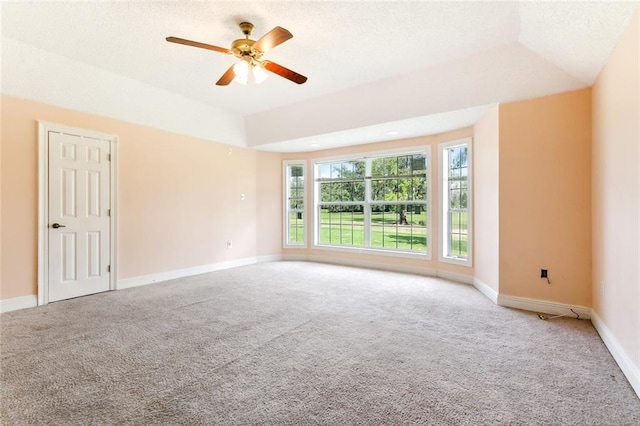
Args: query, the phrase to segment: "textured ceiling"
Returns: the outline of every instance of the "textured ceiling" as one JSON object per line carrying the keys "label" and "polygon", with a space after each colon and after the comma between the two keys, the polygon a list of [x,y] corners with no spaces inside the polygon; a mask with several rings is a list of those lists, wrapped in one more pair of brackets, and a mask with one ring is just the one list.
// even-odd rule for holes
{"label": "textured ceiling", "polygon": [[[406,76],[415,76],[451,64],[471,64],[467,60],[497,51],[501,55],[523,55],[524,49],[540,61],[538,72],[557,75],[552,91],[570,90],[592,84],[640,2],[416,2],[356,1],[348,2],[302,1],[292,2],[236,1],[232,2],[48,1],[2,1],[2,37],[86,65],[185,97],[257,123],[281,109],[298,105],[309,110],[316,99],[329,99],[359,87],[373,87],[380,82],[402,81]],[[254,39],[278,25],[291,31],[294,37],[266,54],[267,58],[307,76],[309,81],[301,87],[274,75],[259,86],[215,86],[215,81],[235,60],[232,56],[165,42],[164,38],[171,35],[226,47],[241,34],[236,24],[248,20],[255,24]],[[537,77],[514,65],[512,75],[502,77],[526,88]],[[317,133],[333,133],[374,124],[365,117],[351,125],[343,123],[319,129]],[[509,100],[497,95],[451,106],[456,110]],[[469,83],[451,79],[445,81],[421,81],[424,91]],[[478,86],[494,70],[477,59],[473,64]],[[269,144],[309,136],[301,131],[287,136],[267,136]],[[445,113],[448,103],[444,103],[424,113]],[[420,113],[387,120],[415,119]]]}

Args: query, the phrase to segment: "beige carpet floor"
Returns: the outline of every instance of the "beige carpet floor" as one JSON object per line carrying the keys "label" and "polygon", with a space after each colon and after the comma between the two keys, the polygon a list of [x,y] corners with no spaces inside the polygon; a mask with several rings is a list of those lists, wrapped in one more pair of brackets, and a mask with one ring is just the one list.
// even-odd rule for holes
{"label": "beige carpet floor", "polygon": [[471,286],[426,277],[301,262],[275,262],[227,270],[137,288],[94,295],[1,315],[1,423],[7,425],[91,425],[319,424],[533,425],[640,425],[640,402],[589,321],[564,318],[542,322],[536,314],[495,306]]}

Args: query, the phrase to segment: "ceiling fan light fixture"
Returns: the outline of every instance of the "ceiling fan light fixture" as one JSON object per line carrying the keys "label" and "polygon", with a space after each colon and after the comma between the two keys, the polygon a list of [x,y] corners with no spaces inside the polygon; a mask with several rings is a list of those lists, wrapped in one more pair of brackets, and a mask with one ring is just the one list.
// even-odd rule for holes
{"label": "ceiling fan light fixture", "polygon": [[253,64],[252,67],[252,71],[253,77],[257,85],[258,84],[259,84],[266,80],[268,76],[268,74],[264,68],[259,64]]}
{"label": "ceiling fan light fixture", "polygon": [[248,85],[250,65],[246,60],[242,60],[237,63],[233,66],[235,76],[234,81],[244,85]]}
{"label": "ceiling fan light fixture", "polygon": [[254,84],[252,83],[258,84],[262,83],[268,76],[268,74],[261,64],[255,63],[248,57],[246,57],[233,66],[235,76],[233,80],[243,85]]}

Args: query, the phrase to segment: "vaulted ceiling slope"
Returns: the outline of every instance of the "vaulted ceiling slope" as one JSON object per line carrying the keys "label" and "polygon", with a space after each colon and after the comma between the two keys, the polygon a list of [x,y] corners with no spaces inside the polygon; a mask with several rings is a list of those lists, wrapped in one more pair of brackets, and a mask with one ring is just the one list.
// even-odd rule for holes
{"label": "vaulted ceiling slope", "polygon": [[[421,2],[374,1],[332,2],[316,1],[136,2],[2,1],[2,92],[9,94],[231,144],[280,151],[305,150],[388,139],[384,132],[393,128],[403,138],[472,124],[488,105],[540,96],[590,86],[606,61],[626,26],[640,5],[640,1],[600,2]],[[242,35],[236,25],[243,20],[254,23],[256,38],[278,25],[290,30],[295,37],[267,54],[268,58],[310,77],[302,87],[274,75],[260,86],[215,86],[215,82],[233,62],[234,57],[165,42],[165,37],[172,35],[225,47]]]}

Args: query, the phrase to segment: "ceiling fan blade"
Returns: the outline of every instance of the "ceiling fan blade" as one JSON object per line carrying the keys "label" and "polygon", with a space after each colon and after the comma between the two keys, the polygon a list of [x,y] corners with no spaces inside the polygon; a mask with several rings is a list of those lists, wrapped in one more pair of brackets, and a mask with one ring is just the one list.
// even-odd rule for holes
{"label": "ceiling fan blade", "polygon": [[216,83],[216,85],[223,86],[225,86],[231,83],[235,77],[236,76],[234,70],[234,65],[232,65],[220,78]]}
{"label": "ceiling fan blade", "polygon": [[212,45],[194,41],[189,40],[171,36],[166,38],[166,41],[200,48],[206,49],[227,54],[231,54],[231,52],[227,49]]}
{"label": "ceiling fan blade", "polygon": [[265,52],[282,43],[292,38],[293,36],[289,31],[281,27],[277,26],[276,27],[264,35],[258,40],[256,42],[253,47],[261,52]]}
{"label": "ceiling fan blade", "polygon": [[270,71],[293,82],[298,84],[302,84],[307,81],[307,77],[306,77],[291,70],[275,63],[270,61],[263,61],[262,63],[265,68]]}

